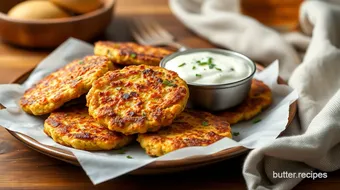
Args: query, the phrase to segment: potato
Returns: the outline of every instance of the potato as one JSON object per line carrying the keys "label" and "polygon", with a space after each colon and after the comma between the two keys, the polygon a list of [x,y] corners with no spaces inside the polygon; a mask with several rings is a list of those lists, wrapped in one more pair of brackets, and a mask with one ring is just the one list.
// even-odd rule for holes
{"label": "potato", "polygon": [[40,0],[33,0],[29,1],[25,1],[20,3],[16,5],[8,12],[8,16],[15,18],[24,19],[47,19],[60,18],[68,17],[72,16],[70,15],[62,9],[60,8],[56,5],[48,1]]}
{"label": "potato", "polygon": [[63,8],[79,14],[82,14],[87,13],[99,8],[102,4],[100,0],[50,0],[50,1]]}

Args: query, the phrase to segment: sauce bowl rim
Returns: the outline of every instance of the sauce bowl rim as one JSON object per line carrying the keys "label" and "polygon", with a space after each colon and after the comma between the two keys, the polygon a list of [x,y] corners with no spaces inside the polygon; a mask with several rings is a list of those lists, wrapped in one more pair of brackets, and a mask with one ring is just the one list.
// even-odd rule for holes
{"label": "sauce bowl rim", "polygon": [[252,64],[252,72],[246,77],[236,81],[232,82],[217,84],[204,84],[192,83],[185,81],[186,82],[188,86],[192,86],[202,88],[226,88],[231,87],[238,86],[246,82],[252,78],[256,72],[256,65],[251,59],[244,55],[240,53],[233,51],[217,48],[195,48],[193,49],[189,49],[182,51],[173,53],[167,56],[162,59],[159,66],[165,68],[167,62],[171,60],[176,57],[183,55],[188,54],[199,52],[208,52],[220,54],[228,56],[232,55],[232,56],[241,58],[242,59],[246,61],[249,65],[250,67]]}

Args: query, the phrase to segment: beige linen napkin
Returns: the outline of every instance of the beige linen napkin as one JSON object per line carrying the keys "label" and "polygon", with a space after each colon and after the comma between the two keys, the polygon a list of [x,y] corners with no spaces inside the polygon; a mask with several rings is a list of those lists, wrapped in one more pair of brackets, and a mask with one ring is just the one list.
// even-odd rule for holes
{"label": "beige linen napkin", "polygon": [[[300,23],[304,34],[293,33],[282,35],[264,26],[253,19],[239,14],[239,0],[170,0],[169,4],[174,14],[188,27],[199,35],[218,45],[240,52],[262,63],[268,64],[279,58],[282,77],[289,79],[289,84],[298,91],[300,97],[298,102],[299,114],[299,120],[295,120],[287,129],[284,136],[277,139],[271,144],[252,150],[244,163],[243,174],[249,189],[291,189],[300,182],[303,178],[275,178],[274,173],[279,173],[284,171],[297,173],[302,172],[307,173],[317,169],[324,171],[333,171],[340,168],[340,48],[340,4],[336,4],[335,1],[305,1],[300,8]],[[297,53],[293,47],[301,49],[308,48],[302,63]]]}

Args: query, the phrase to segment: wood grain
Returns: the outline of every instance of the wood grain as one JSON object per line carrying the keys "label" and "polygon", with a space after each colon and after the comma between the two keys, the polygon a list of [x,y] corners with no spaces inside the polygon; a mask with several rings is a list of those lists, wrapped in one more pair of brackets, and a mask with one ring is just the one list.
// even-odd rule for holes
{"label": "wood grain", "polygon": [[[242,164],[245,158],[244,156],[236,158],[210,166],[197,169],[186,172],[164,175],[135,176],[125,175],[94,187],[82,169],[80,168],[46,156],[30,149],[25,146],[12,136],[4,129],[0,127],[0,189],[37,189],[44,190],[53,189],[58,190],[63,189],[121,189],[125,190],[144,189],[209,189],[246,189],[245,183],[242,174]],[[127,41],[132,40],[125,22],[132,17],[153,17],[156,19],[173,34],[177,37],[180,42],[192,47],[213,47],[213,45],[195,35],[183,26],[177,19],[172,16],[167,4],[167,0],[118,0],[116,10],[117,13],[116,18],[111,24],[104,35],[98,38],[121,41]],[[52,50],[47,49],[23,49],[5,44],[0,42],[0,83],[8,83],[32,68]],[[305,180],[296,187],[296,189],[312,190],[335,189],[340,189],[340,171],[328,173],[328,179]]]}
{"label": "wood grain", "polygon": [[4,41],[25,47],[40,47],[56,47],[68,38],[73,37],[83,40],[90,40],[102,33],[110,22],[112,16],[112,11],[116,1],[114,0],[102,0],[103,6],[96,10],[89,13],[65,18],[45,19],[29,20],[13,18],[6,15],[7,11],[14,6],[12,5],[18,1],[14,1],[0,1],[0,35]]}

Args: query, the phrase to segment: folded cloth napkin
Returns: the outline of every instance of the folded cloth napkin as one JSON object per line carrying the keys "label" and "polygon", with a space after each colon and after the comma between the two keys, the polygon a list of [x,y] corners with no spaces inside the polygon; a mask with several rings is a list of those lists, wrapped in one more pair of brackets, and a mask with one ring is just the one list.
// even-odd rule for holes
{"label": "folded cloth napkin", "polygon": [[[201,36],[220,46],[240,52],[259,62],[266,64],[276,59],[280,59],[280,67],[282,76],[289,80],[289,84],[299,92],[298,110],[299,116],[286,130],[283,137],[278,138],[271,144],[252,150],[244,163],[243,174],[249,189],[291,189],[301,181],[303,176],[297,176],[300,171],[307,174],[316,169],[327,172],[336,170],[340,168],[340,52],[340,25],[336,22],[340,20],[340,5],[333,1],[305,1],[300,8],[300,25],[304,34],[294,33],[282,35],[271,29],[264,26],[255,20],[239,13],[239,0],[170,0],[169,3],[172,11],[186,26]],[[285,171],[297,173],[295,177],[278,178],[277,174]],[[302,62],[300,60],[297,52],[294,47],[307,50]]]}

